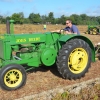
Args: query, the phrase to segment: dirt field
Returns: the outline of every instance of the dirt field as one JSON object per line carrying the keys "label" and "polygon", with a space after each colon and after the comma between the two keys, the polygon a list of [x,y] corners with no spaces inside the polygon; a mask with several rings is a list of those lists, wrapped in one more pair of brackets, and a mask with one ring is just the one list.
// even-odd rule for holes
{"label": "dirt field", "polygon": [[[57,30],[61,29],[65,27],[65,25],[47,25],[47,29],[45,30],[43,29],[43,25],[34,25],[28,24],[30,25],[26,24],[23,24],[25,25],[14,25],[14,33],[26,33],[39,32],[43,32],[41,33],[45,32]],[[0,24],[0,33],[6,33],[6,25],[4,24]],[[87,26],[81,25],[82,26],[77,26],[79,29],[81,33],[82,33],[87,30]]]}
{"label": "dirt field", "polygon": [[[51,68],[49,68],[49,70],[41,68],[37,68],[37,69],[31,72],[27,73],[27,81],[25,86],[20,89],[19,89],[15,91],[7,91],[0,89],[0,100],[13,100],[17,98],[20,98],[26,96],[32,95],[36,93],[39,93],[45,90],[49,90],[57,87],[70,85],[73,84],[77,83],[91,79],[95,78],[100,76],[100,61],[98,61],[96,62],[91,64],[91,68],[90,68],[88,73],[86,73],[85,77],[82,78],[75,81],[73,80],[66,80],[61,77],[58,72],[55,66]],[[85,32],[87,28],[87,26],[78,26],[79,29],[82,35],[84,35],[90,39],[93,43],[94,44],[98,43],[99,41],[100,43],[100,36],[98,35],[87,35],[82,32]],[[29,32],[33,32],[32,27],[32,25],[30,29],[28,25],[28,30],[25,25],[23,29],[23,31],[20,26],[16,26],[14,27],[18,29],[15,30],[16,34],[17,32],[22,33],[26,32],[25,33],[29,31]],[[52,28],[51,25],[47,26],[48,29],[45,31],[50,31],[63,28],[63,26],[52,26]],[[3,33],[5,30],[4,26],[0,32],[1,33]],[[38,28],[34,28],[37,30],[34,30],[40,32],[40,28],[38,31]],[[41,25],[42,32],[44,32],[44,31]]]}

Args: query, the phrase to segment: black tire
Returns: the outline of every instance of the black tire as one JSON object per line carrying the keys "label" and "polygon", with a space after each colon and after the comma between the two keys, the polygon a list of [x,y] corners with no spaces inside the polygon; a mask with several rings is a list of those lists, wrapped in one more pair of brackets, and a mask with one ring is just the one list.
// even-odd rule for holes
{"label": "black tire", "polygon": [[[63,78],[68,79],[75,79],[73,80],[78,79],[82,77],[83,77],[88,70],[91,64],[91,50],[88,44],[84,41],[80,39],[73,39],[69,41],[65,44],[64,44],[59,52],[57,59],[57,67],[59,72],[62,76]],[[77,63],[77,64],[76,63],[72,65],[71,64],[70,62],[71,58],[75,59],[76,61],[80,61],[78,62]],[[81,61],[85,60],[85,56],[87,58],[86,62],[85,62],[83,67],[82,63],[84,63]],[[80,67],[78,64],[81,64],[82,69],[81,67],[80,69],[78,72],[78,66]],[[77,51],[76,54],[74,50],[75,50],[79,50],[77,49],[81,50],[83,50],[81,51]],[[74,68],[73,66],[76,66],[77,65],[77,67]],[[79,52],[81,54],[78,54]],[[83,55],[82,52],[82,51],[83,51]],[[76,55],[77,53],[77,56],[74,55]],[[78,56],[81,55],[80,57]],[[73,64],[73,59],[72,62]]]}
{"label": "black tire", "polygon": [[8,65],[7,65],[0,70],[0,84],[1,88],[9,91],[11,90],[15,90],[25,85],[27,76],[26,77],[26,72],[24,68],[22,68],[24,67],[18,64],[10,64]]}

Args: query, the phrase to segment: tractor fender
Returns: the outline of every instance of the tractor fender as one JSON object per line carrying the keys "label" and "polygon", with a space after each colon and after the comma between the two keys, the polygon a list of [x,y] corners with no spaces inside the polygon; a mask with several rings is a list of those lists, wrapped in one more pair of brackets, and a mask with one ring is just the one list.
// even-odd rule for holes
{"label": "tractor fender", "polygon": [[62,45],[62,41],[65,45],[66,42],[72,39],[77,39],[75,38],[80,39],[81,39],[85,41],[87,44],[88,42],[89,47],[90,45],[92,57],[92,62],[95,62],[95,48],[93,44],[90,39],[82,35],[78,35],[71,34],[67,35],[63,35],[63,36],[59,38],[59,43],[60,41]]}

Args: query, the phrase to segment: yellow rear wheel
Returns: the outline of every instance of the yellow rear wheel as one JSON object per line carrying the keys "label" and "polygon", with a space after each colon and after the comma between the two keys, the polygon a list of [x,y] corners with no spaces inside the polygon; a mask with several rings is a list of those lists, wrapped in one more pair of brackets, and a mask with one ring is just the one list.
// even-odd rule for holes
{"label": "yellow rear wheel", "polygon": [[59,52],[57,59],[57,67],[59,72],[62,76],[63,78],[70,79],[78,79],[84,76],[85,74],[88,70],[90,66],[91,62],[91,50],[88,44],[84,41],[80,39],[73,39],[69,41],[64,44]]}

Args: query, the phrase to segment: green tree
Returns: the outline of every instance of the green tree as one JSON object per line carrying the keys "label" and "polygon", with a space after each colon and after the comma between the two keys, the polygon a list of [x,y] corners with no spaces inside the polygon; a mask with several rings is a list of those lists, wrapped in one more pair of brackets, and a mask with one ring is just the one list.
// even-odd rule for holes
{"label": "green tree", "polygon": [[98,16],[97,19],[99,26],[100,24],[100,16]]}
{"label": "green tree", "polygon": [[60,24],[60,18],[55,18],[55,24]]}
{"label": "green tree", "polygon": [[15,13],[11,16],[11,20],[12,18],[14,20],[16,24],[23,24],[24,19],[24,15],[21,11],[20,13]]}
{"label": "green tree", "polygon": [[80,16],[76,14],[72,14],[70,17],[70,19],[71,19],[73,24],[79,25],[81,22],[81,17]]}
{"label": "green tree", "polygon": [[50,22],[52,23],[50,24],[54,24],[54,20],[55,20],[53,12],[50,12],[48,15],[47,21]]}
{"label": "green tree", "polygon": [[39,13],[37,14],[32,13],[29,15],[29,19],[31,23],[36,24],[41,23],[41,17]]}
{"label": "green tree", "polygon": [[1,14],[0,16],[0,23],[2,24],[3,22],[3,25],[6,21],[5,19]]}
{"label": "green tree", "polygon": [[30,20],[28,18],[24,18],[24,22],[22,23],[26,24],[30,24]]}
{"label": "green tree", "polygon": [[8,16],[7,15],[6,20],[10,20],[12,18]]}
{"label": "green tree", "polygon": [[37,14],[31,13],[30,13],[28,18],[24,18],[24,16],[23,12],[18,12],[20,13],[15,13],[11,15],[13,16],[9,16],[5,17],[1,15],[0,16],[0,23],[3,24],[1,23],[6,23],[6,20],[10,20],[11,19],[15,20],[16,25],[17,24],[21,24],[26,23],[27,24],[31,23],[36,24],[40,23],[45,24],[43,23],[50,22],[52,24],[65,24],[65,22],[67,19],[71,19],[73,23],[73,24],[80,25],[96,25],[100,24],[100,16],[94,17],[96,16],[87,16],[86,14],[82,14],[78,15],[77,14],[73,14],[69,16],[62,15],[62,16],[58,18],[54,18],[54,13],[52,12],[48,13],[47,17],[46,15],[42,15],[42,17],[38,12]]}
{"label": "green tree", "polygon": [[60,23],[64,25],[66,24],[66,19],[67,19],[69,18],[64,15],[62,15],[59,20]]}
{"label": "green tree", "polygon": [[42,15],[41,18],[41,23],[44,24],[47,22],[47,16],[46,15]]}
{"label": "green tree", "polygon": [[82,14],[80,15],[82,24],[84,25],[88,24],[89,18],[86,14]]}

